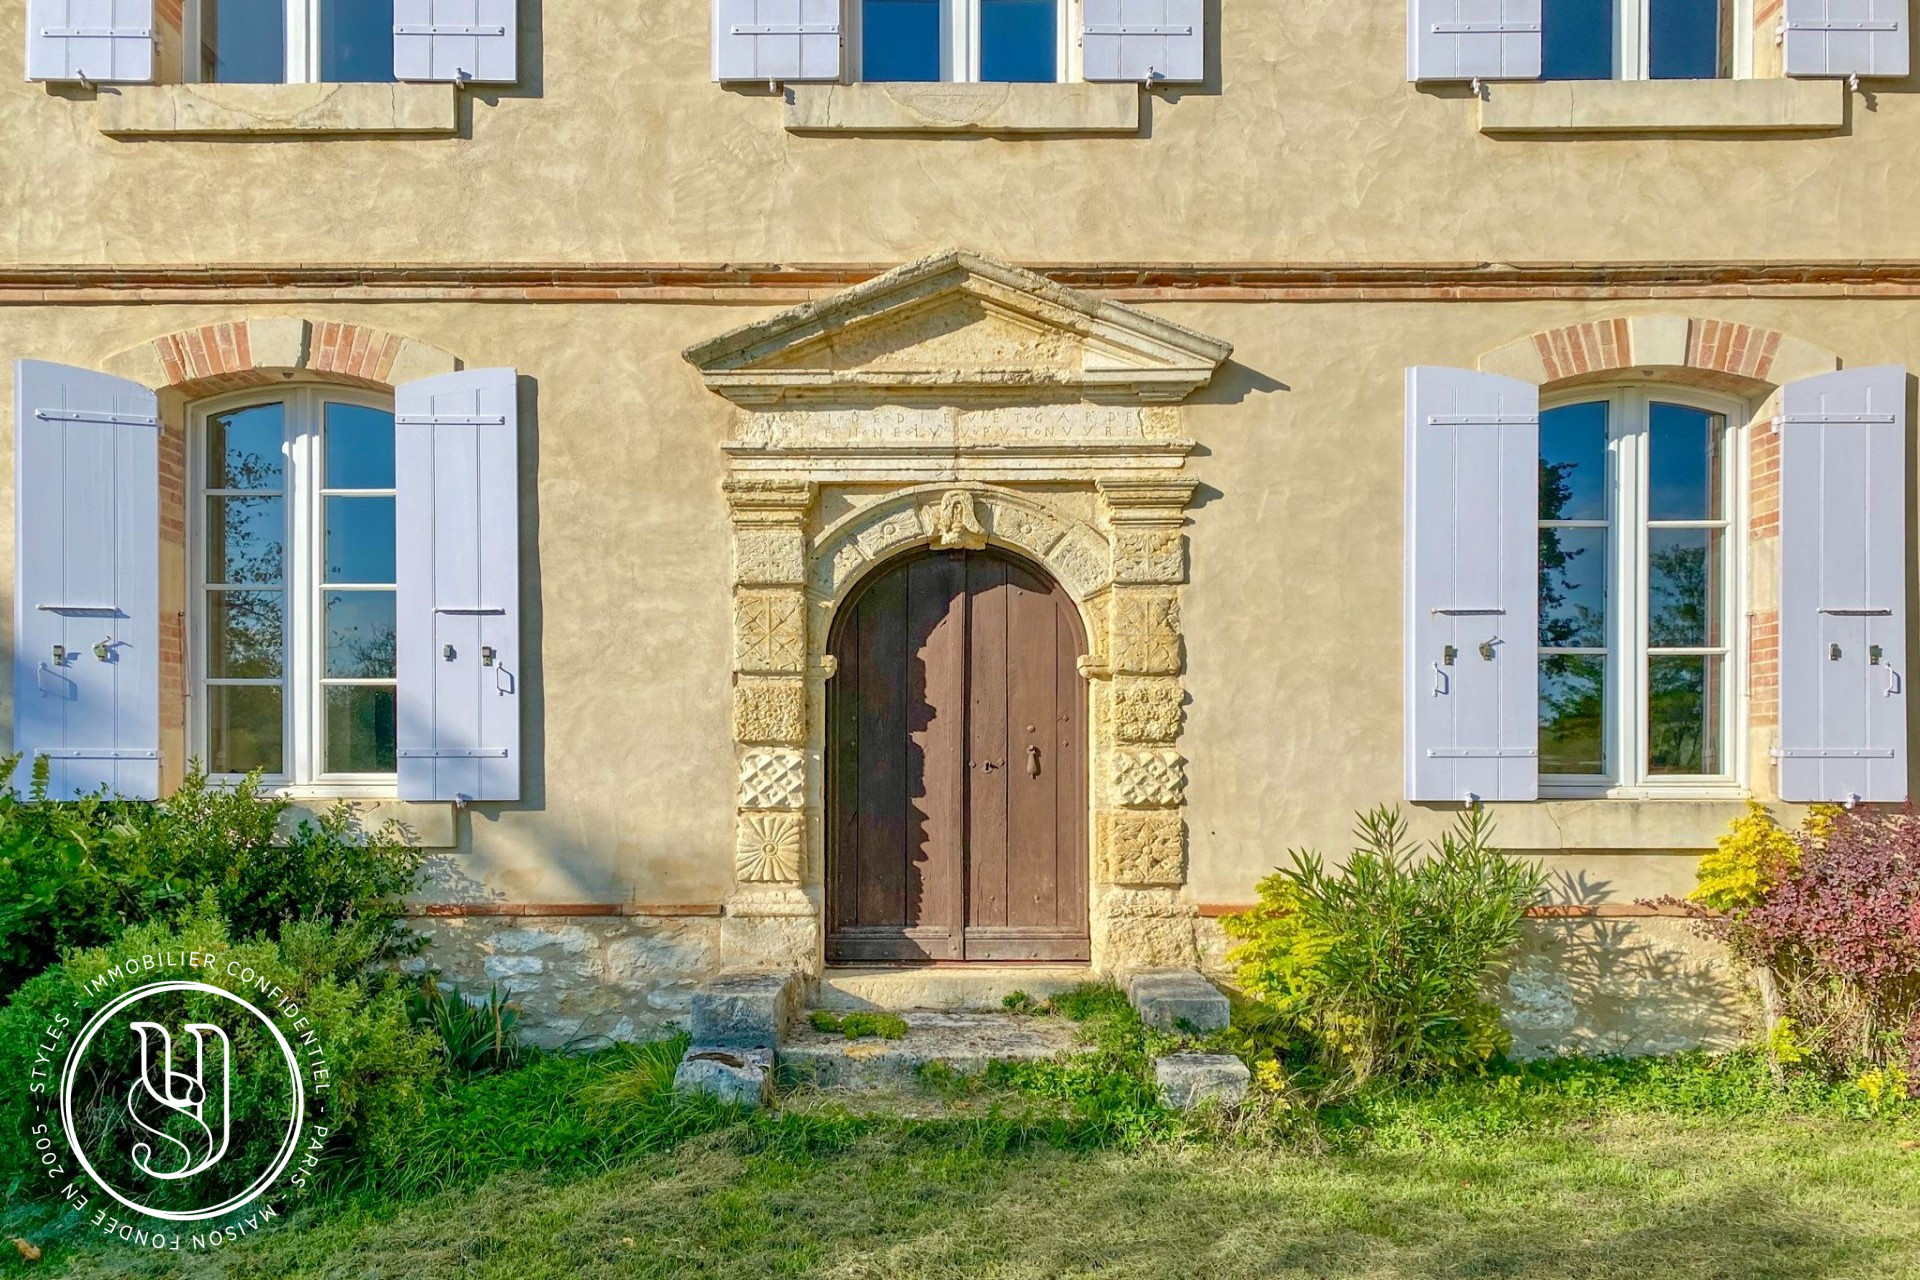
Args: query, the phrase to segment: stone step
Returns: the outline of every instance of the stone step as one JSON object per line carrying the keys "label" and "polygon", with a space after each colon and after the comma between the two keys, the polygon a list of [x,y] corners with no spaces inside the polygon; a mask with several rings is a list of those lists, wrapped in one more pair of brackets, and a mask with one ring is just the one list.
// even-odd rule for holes
{"label": "stone step", "polygon": [[818,980],[813,1005],[837,1012],[868,1010],[899,1011],[917,1010],[999,1012],[1007,995],[1021,991],[1039,1001],[1096,977],[1088,965],[970,965],[895,967],[829,967]]}
{"label": "stone step", "polygon": [[805,1018],[798,1020],[778,1053],[780,1062],[796,1081],[830,1089],[863,1090],[907,1089],[917,1085],[920,1066],[936,1061],[964,1075],[979,1072],[995,1060],[1043,1060],[1082,1049],[1075,1023],[1059,1017],[1016,1017],[1008,1014],[914,1011],[901,1014],[909,1030],[896,1041],[870,1037],[851,1041],[841,1034],[816,1031]]}

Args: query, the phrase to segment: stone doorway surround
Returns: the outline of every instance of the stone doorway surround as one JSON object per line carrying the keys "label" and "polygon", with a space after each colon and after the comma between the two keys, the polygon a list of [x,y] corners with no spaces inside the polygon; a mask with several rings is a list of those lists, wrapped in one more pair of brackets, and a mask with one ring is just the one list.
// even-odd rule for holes
{"label": "stone doorway surround", "polygon": [[685,352],[710,389],[737,405],[723,488],[733,527],[732,721],[738,768],[735,881],[722,924],[722,958],[729,967],[792,970],[816,976],[823,967],[825,688],[835,671],[825,643],[836,610],[870,569],[908,549],[1006,547],[1057,577],[1079,609],[1091,651],[1080,663],[1089,683],[1090,867],[1093,963],[1102,972],[1197,963],[1194,906],[1186,900],[1185,760],[1178,751],[1184,704],[1180,594],[1187,577],[1186,511],[1197,483],[1182,472],[1195,443],[1184,435],[1180,402],[1209,381],[1231,352],[1230,344],[968,251],[954,249],[901,267],[844,292],[720,335]]}

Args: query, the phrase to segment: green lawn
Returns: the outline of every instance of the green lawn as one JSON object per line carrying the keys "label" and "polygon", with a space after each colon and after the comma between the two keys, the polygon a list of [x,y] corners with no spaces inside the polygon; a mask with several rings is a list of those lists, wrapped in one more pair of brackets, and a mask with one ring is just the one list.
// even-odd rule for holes
{"label": "green lawn", "polygon": [[708,1135],[614,1171],[569,1180],[514,1173],[390,1209],[333,1209],[325,1222],[293,1222],[210,1259],[167,1264],[118,1248],[86,1251],[34,1271],[65,1276],[374,1277],[438,1278],[759,1277],[1332,1277],[1736,1277],[1746,1280],[1920,1276],[1920,1157],[1906,1126],[1824,1117],[1689,1117],[1632,1113],[1570,1124],[1552,1131],[1390,1144],[1325,1154],[1174,1142],[1128,1152],[1039,1149],[997,1154],[930,1135],[881,1130],[826,1151],[758,1143],[736,1129]]}

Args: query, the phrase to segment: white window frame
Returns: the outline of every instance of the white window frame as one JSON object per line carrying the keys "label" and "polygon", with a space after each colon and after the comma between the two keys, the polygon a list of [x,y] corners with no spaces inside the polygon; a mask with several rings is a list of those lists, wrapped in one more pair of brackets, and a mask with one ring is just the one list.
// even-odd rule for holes
{"label": "white window frame", "polygon": [[[1601,775],[1540,774],[1542,798],[1732,798],[1747,795],[1748,653],[1751,623],[1746,611],[1748,452],[1751,406],[1734,397],[1689,388],[1640,382],[1585,386],[1543,399],[1542,411],[1597,401],[1608,402],[1608,435],[1604,489],[1609,523],[1607,585],[1608,696],[1605,700],[1602,742],[1608,772]],[[1651,404],[1658,402],[1719,414],[1726,422],[1721,461],[1724,501],[1721,521],[1727,556],[1721,603],[1722,645],[1690,649],[1660,648],[1663,653],[1723,652],[1721,716],[1722,773],[1707,775],[1656,775],[1648,772],[1645,757],[1649,717],[1646,631],[1650,574],[1646,565],[1649,493],[1647,449]],[[1653,527],[1685,527],[1710,523],[1659,521]]]}
{"label": "white window frame", "polygon": [[[980,5],[977,0],[939,0],[941,41],[940,79],[937,83],[980,83]],[[1081,0],[1058,0],[1056,7],[1056,84],[1079,81],[1082,66],[1078,41],[1071,37],[1077,26]],[[845,0],[849,12],[843,25],[847,33],[847,74],[850,82],[864,82],[862,38],[864,0]]]}
{"label": "white window frame", "polygon": [[[283,0],[285,10],[286,50],[283,83],[321,83],[320,8],[323,0]],[[204,83],[201,62],[202,0],[183,0],[183,78],[190,83]]]}
{"label": "white window frame", "polygon": [[[393,411],[392,395],[331,384],[293,384],[254,388],[196,402],[189,413],[187,526],[189,605],[186,681],[190,754],[210,764],[209,705],[201,656],[210,653],[206,573],[207,419],[220,412],[269,403],[284,404],[283,501],[287,566],[284,583],[283,772],[264,776],[264,782],[280,794],[392,799],[399,794],[396,773],[329,773],[324,771],[325,689],[330,684],[370,682],[330,679],[324,674],[325,611],[320,599],[324,556],[324,496],[345,493],[388,495],[390,490],[324,490],[324,410],[329,402]],[[212,773],[209,779],[222,785],[237,782],[243,775]]]}
{"label": "white window frame", "polygon": [[[1616,80],[1650,80],[1650,0],[1615,0],[1614,60]],[[1753,0],[1720,0],[1722,16],[1731,9],[1731,18],[1722,17],[1723,28],[1730,24],[1730,48],[1722,50],[1729,74],[1721,79],[1745,79],[1753,77]]]}

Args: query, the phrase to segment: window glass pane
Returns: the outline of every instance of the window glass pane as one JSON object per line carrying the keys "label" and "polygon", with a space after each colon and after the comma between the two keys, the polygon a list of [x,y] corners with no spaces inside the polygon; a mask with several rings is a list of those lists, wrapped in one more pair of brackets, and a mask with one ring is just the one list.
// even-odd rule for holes
{"label": "window glass pane", "polygon": [[257,768],[272,775],[284,772],[282,741],[282,689],[277,686],[213,686],[207,688],[209,715],[209,771],[216,773],[244,773]]}
{"label": "window glass pane", "polygon": [[283,488],[284,466],[284,406],[276,403],[248,407],[208,416],[206,440],[207,450],[206,487],[210,489],[274,490]]}
{"label": "window glass pane", "polygon": [[1576,775],[1604,775],[1604,735],[1607,659],[1600,656],[1542,655],[1540,662],[1539,737],[1540,767],[1543,774]]}
{"label": "window glass pane", "polygon": [[1720,738],[1723,659],[1713,656],[1652,656],[1648,662],[1648,771],[1654,775],[1723,773]]}
{"label": "window glass pane", "polygon": [[1607,518],[1605,472],[1609,406],[1605,401],[1560,407],[1542,413],[1540,427],[1540,519],[1545,520],[1603,520]]}
{"label": "window glass pane", "polygon": [[279,83],[285,80],[286,62],[285,0],[201,0],[202,24],[201,73],[204,81],[231,83]]}
{"label": "window glass pane", "polygon": [[1649,73],[1652,78],[1698,79],[1715,78],[1720,75],[1720,22],[1719,0],[1649,0]]}
{"label": "window glass pane", "polygon": [[210,584],[274,585],[281,582],[284,569],[284,499],[280,497],[213,497],[206,499],[206,581]]}
{"label": "window glass pane", "polygon": [[393,583],[395,579],[395,500],[390,497],[329,497],[325,499],[325,582],[330,583]]}
{"label": "window glass pane", "polygon": [[1724,420],[1720,415],[1684,406],[1656,403],[1650,406],[1649,519],[1655,521],[1678,520],[1714,520],[1723,518],[1722,470],[1720,463]]}
{"label": "window glass pane", "polygon": [[940,54],[940,0],[864,0],[862,11],[861,46],[861,79],[869,81],[938,81],[941,77]]}
{"label": "window glass pane", "polygon": [[325,487],[333,489],[390,489],[394,487],[394,418],[390,411],[349,404],[330,403],[325,406]]}
{"label": "window glass pane", "polygon": [[208,676],[218,678],[277,678],[283,675],[284,626],[283,593],[276,591],[217,591],[208,593]]}
{"label": "window glass pane", "polygon": [[1056,80],[1057,20],[1055,0],[980,0],[981,77],[982,81],[1016,82],[1051,82]]}
{"label": "window glass pane", "polygon": [[326,625],[326,676],[333,678],[394,678],[396,645],[395,594],[390,591],[328,592],[325,597]]}
{"label": "window glass pane", "polygon": [[1602,648],[1606,646],[1607,529],[1601,528],[1547,528],[1539,531],[1539,642],[1545,648]]}
{"label": "window glass pane", "polygon": [[1722,642],[1721,601],[1723,579],[1720,561],[1723,534],[1717,529],[1655,529],[1648,532],[1648,643],[1651,648],[1719,646]]}
{"label": "window glass pane", "polygon": [[323,0],[320,12],[320,78],[327,82],[385,82],[393,80],[393,0]]}
{"label": "window glass pane", "polygon": [[365,773],[395,771],[395,690],[385,686],[328,686],[325,691],[326,744],[325,770],[332,773]]}
{"label": "window glass pane", "polygon": [[1613,0],[1543,0],[1542,13],[1543,58],[1542,78],[1550,80],[1609,79],[1614,77],[1615,24]]}

